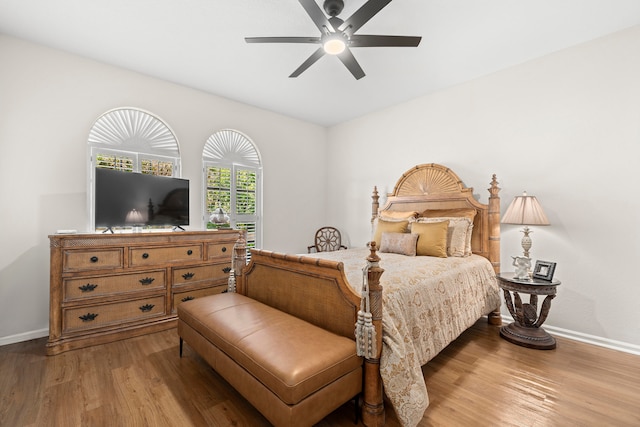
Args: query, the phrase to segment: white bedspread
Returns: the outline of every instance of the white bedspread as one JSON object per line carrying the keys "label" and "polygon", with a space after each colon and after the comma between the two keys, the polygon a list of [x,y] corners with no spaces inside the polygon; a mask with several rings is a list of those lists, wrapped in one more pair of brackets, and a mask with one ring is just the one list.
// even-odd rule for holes
{"label": "white bedspread", "polygon": [[[489,261],[481,256],[439,258],[422,256],[413,257],[379,252],[380,266],[385,270],[381,278],[383,289],[383,345],[381,359],[381,374],[386,395],[392,403],[402,425],[415,427],[421,419],[429,403],[428,394],[421,367],[430,360],[480,318],[499,306],[500,298],[494,271]],[[365,248],[310,254],[314,257],[342,261],[350,284],[359,295],[362,284],[362,271],[370,251]]]}

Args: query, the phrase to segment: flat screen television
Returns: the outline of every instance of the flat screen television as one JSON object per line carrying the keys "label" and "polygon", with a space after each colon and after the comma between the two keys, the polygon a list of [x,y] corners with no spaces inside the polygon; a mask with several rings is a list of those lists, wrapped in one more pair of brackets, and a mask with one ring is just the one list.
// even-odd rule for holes
{"label": "flat screen television", "polygon": [[158,176],[100,168],[95,168],[95,224],[96,228],[156,226],[172,226],[177,227],[189,225],[189,180],[179,178]]}

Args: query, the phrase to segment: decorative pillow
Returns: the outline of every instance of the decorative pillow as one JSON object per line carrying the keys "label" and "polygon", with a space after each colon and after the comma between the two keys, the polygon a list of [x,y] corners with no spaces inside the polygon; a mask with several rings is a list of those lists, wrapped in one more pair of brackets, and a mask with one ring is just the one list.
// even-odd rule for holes
{"label": "decorative pillow", "polygon": [[379,218],[387,220],[405,220],[412,221],[418,216],[418,212],[414,211],[383,211],[379,213]]}
{"label": "decorative pillow", "polygon": [[381,239],[380,252],[393,253],[410,256],[416,256],[416,246],[418,238],[418,234],[402,233],[382,232]]}
{"label": "decorative pillow", "polygon": [[477,212],[475,208],[453,208],[451,209],[427,209],[420,214],[420,217],[431,218],[439,218],[464,217],[469,218],[471,222],[467,234],[465,252],[465,256],[468,256],[472,254],[471,242],[472,236],[473,222]]}
{"label": "decorative pillow", "polygon": [[447,256],[462,257],[469,255],[467,249],[467,243],[469,246],[469,251],[470,253],[471,231],[473,224],[469,218],[457,217],[444,217],[440,218],[418,218],[417,223],[429,223],[447,221],[449,222],[447,233]]}
{"label": "decorative pillow", "polygon": [[381,239],[382,233],[386,232],[395,233],[404,233],[407,231],[407,227],[410,222],[406,220],[402,221],[387,221],[382,219],[378,219],[375,230],[373,239],[376,243],[376,247],[380,248],[381,243]]}
{"label": "decorative pillow", "polygon": [[473,222],[477,212],[474,208],[457,208],[455,209],[428,209],[424,211],[420,214],[420,217],[429,218],[452,217],[462,217],[469,218]]}
{"label": "decorative pillow", "polygon": [[448,221],[441,221],[439,222],[425,222],[412,224],[412,228],[411,233],[419,235],[418,236],[416,251],[416,255],[421,256],[447,257],[447,251],[446,249],[447,243]]}
{"label": "decorative pillow", "polygon": [[472,239],[473,229],[474,225],[473,222],[470,222],[467,232],[467,234],[465,244],[465,256],[469,256],[472,255]]}

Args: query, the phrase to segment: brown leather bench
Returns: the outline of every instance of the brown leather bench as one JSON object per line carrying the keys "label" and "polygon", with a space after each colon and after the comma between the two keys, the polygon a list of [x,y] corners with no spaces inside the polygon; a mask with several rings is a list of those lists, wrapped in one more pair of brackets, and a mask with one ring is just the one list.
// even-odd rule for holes
{"label": "brown leather bench", "polygon": [[343,404],[361,393],[363,377],[362,358],[357,356],[355,340],[334,333],[280,310],[243,295],[235,293],[226,293],[200,298],[178,305],[178,331],[180,338],[180,355],[184,340],[275,426],[310,426],[318,422]]}

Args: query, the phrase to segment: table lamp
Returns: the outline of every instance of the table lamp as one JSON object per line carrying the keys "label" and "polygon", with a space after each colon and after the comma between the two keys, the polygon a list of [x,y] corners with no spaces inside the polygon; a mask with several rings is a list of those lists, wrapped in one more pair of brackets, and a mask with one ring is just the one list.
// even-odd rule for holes
{"label": "table lamp", "polygon": [[144,220],[141,213],[135,209],[133,209],[127,213],[126,217],[125,222],[132,225],[132,232],[142,232],[142,227]]}
{"label": "table lamp", "polygon": [[526,226],[521,230],[524,234],[521,244],[524,251],[524,257],[529,258],[529,251],[532,245],[532,241],[529,235],[532,231],[528,226],[531,225],[548,225],[550,224],[540,204],[537,200],[535,196],[528,196],[525,190],[521,196],[516,196],[508,208],[501,221],[506,224],[516,224]]}

